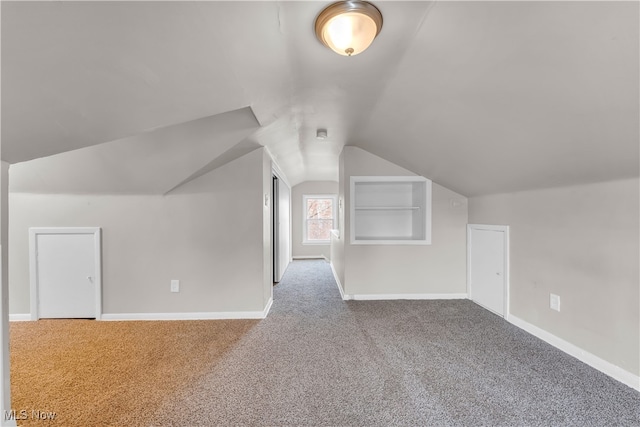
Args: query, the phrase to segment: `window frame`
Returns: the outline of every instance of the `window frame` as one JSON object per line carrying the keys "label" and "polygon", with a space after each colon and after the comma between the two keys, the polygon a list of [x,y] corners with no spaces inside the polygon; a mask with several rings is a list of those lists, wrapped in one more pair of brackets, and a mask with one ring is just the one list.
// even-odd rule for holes
{"label": "window frame", "polygon": [[335,194],[304,194],[302,198],[302,228],[303,234],[302,245],[326,245],[330,244],[330,238],[326,240],[309,240],[308,238],[307,220],[308,222],[307,213],[307,201],[310,199],[332,199],[332,229],[336,229],[338,225],[338,221],[337,214],[338,216],[337,195]]}

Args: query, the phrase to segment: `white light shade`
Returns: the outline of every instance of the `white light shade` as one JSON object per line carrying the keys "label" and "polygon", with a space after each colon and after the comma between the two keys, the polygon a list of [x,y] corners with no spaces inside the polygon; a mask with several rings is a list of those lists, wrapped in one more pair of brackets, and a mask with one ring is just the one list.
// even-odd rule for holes
{"label": "white light shade", "polygon": [[380,31],[382,24],[382,17],[377,8],[369,3],[362,1],[345,1],[335,3],[325,9],[318,17],[316,21],[316,35],[321,42],[340,55],[349,56],[357,55],[368,48]]}
{"label": "white light shade", "polygon": [[349,56],[356,55],[367,49],[376,36],[377,30],[375,23],[370,17],[356,13],[348,13],[334,17],[324,27],[322,37],[331,49],[342,55]]}

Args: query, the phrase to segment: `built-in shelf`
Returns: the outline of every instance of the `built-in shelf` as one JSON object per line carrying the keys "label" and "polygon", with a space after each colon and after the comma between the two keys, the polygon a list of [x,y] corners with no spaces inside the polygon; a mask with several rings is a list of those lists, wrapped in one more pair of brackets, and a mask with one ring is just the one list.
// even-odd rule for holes
{"label": "built-in shelf", "polygon": [[417,210],[422,208],[418,206],[404,207],[400,207],[396,206],[394,207],[355,207],[356,210]]}
{"label": "built-in shelf", "polygon": [[396,177],[380,176],[351,176],[351,244],[431,244],[431,181],[423,177],[405,176]]}

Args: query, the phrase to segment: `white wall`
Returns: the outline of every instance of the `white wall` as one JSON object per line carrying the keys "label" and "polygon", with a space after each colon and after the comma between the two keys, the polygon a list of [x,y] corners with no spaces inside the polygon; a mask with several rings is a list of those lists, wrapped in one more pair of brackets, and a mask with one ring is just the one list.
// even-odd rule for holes
{"label": "white wall", "polygon": [[[9,282],[8,277],[8,263],[9,231],[8,227],[9,221],[9,193],[8,189],[9,173],[9,163],[2,161],[0,164],[0,237],[2,262],[1,281],[6,284]],[[5,302],[3,298],[3,305]]]}
{"label": "white wall", "polygon": [[[29,313],[28,228],[38,226],[50,227],[65,226],[102,226],[103,262],[103,313],[170,313],[195,312],[263,311],[270,292],[267,282],[270,253],[263,250],[270,247],[269,210],[264,205],[264,195],[269,193],[270,161],[262,148],[258,149],[183,186],[166,196],[152,195],[64,195],[10,194],[9,262],[10,266],[10,313]],[[170,279],[181,279],[181,293],[169,293]]]}
{"label": "white wall", "polygon": [[322,256],[329,258],[330,254],[330,244],[325,245],[309,244],[303,244],[303,221],[304,217],[303,200],[303,195],[338,195],[338,183],[334,181],[309,181],[298,184],[292,188],[292,237],[293,257]]}
{"label": "white wall", "polygon": [[[261,187],[262,195],[261,199],[262,215],[262,244],[261,248],[262,256],[262,297],[263,306],[266,306],[273,296],[273,269],[272,246],[272,210],[271,203],[273,203],[272,196],[272,160],[266,149],[261,149],[262,154],[261,171],[262,183]],[[265,197],[268,197],[269,202],[265,203]]]}
{"label": "white wall", "polygon": [[350,231],[349,206],[350,201],[349,184],[351,176],[409,176],[416,175],[409,171],[356,147],[345,147],[342,154],[340,182],[340,197],[344,197],[343,210],[342,214],[345,219],[340,228],[340,243],[333,244],[338,253],[344,247],[341,283],[345,294],[352,295],[440,294],[466,294],[466,243],[467,201],[465,197],[434,183],[432,190],[432,245],[351,245],[348,238]]}
{"label": "white wall", "polygon": [[344,291],[345,273],[345,225],[346,221],[345,210],[345,186],[344,157],[344,148],[339,157],[338,201],[339,203],[338,212],[338,225],[339,237],[332,235],[331,240],[330,255],[329,259],[334,270],[339,287]]}
{"label": "white wall", "polygon": [[[626,180],[570,187],[477,197],[469,199],[469,222],[510,226],[510,310],[513,315],[585,350],[635,375],[640,374],[640,290],[639,257],[640,185],[638,178]],[[549,293],[561,296],[561,312],[552,311],[549,307]]]}
{"label": "white wall", "polygon": [[[8,198],[9,194],[8,187],[8,179],[9,163],[2,161],[0,165],[0,255],[1,262],[0,267],[0,379],[0,411],[4,415],[11,407],[10,366],[10,362],[9,343],[10,339],[9,332],[9,286],[8,273],[9,269],[8,262],[9,241],[8,224]],[[15,425],[15,423],[10,423],[3,418],[0,424],[5,425]]]}

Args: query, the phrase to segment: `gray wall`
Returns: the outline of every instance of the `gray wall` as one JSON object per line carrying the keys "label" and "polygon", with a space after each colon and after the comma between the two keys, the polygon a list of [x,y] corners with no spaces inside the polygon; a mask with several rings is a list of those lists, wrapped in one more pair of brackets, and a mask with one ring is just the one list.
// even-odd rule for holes
{"label": "gray wall", "polygon": [[[270,252],[263,249],[269,246],[269,210],[264,205],[264,194],[269,192],[270,162],[262,149],[258,149],[181,187],[167,196],[149,195],[58,195],[10,194],[9,256],[10,313],[29,313],[28,227],[102,226],[103,264],[103,313],[156,313],[262,311],[271,289],[267,284]],[[169,293],[170,279],[181,279],[181,293]]]}
{"label": "gray wall", "polygon": [[[1,160],[0,165],[0,237],[2,265],[1,274],[1,280],[2,286],[7,286],[9,279],[8,273],[9,267],[8,259],[9,251],[9,191],[8,189],[9,173],[10,164]],[[3,298],[2,303],[4,312],[7,307],[6,305],[8,300]]]}
{"label": "gray wall", "polygon": [[[510,225],[510,310],[512,314],[636,375],[640,374],[639,359],[640,355],[639,226],[640,211],[639,200],[640,184],[636,179],[560,188],[469,198],[469,223]],[[561,312],[552,311],[549,307],[549,293],[561,296]]]}
{"label": "gray wall", "polygon": [[340,243],[333,244],[338,254],[343,249],[343,264],[337,261],[343,271],[341,279],[345,294],[466,294],[466,243],[467,201],[465,197],[434,183],[432,190],[432,245],[353,245],[349,244],[350,226],[349,215],[350,191],[349,184],[351,176],[399,176],[416,175],[411,172],[372,154],[356,147],[345,147],[342,154],[340,182],[340,197],[344,197],[343,212],[345,219],[340,228]]}
{"label": "gray wall", "polygon": [[8,244],[9,240],[8,225],[8,179],[9,163],[2,161],[0,164],[0,218],[1,268],[0,283],[1,292],[0,309],[0,410],[3,414],[11,408],[10,365],[10,360],[9,343],[10,339],[9,324],[9,303],[8,296],[9,292],[8,279]]}
{"label": "gray wall", "polygon": [[331,240],[330,257],[330,261],[335,271],[340,286],[344,291],[345,275],[345,225],[346,221],[345,210],[345,195],[344,191],[345,187],[344,182],[345,178],[344,165],[345,150],[344,152],[344,148],[339,157],[338,201],[339,199],[338,220],[338,225],[339,237],[332,235]]}
{"label": "gray wall", "polygon": [[[262,300],[264,308],[273,295],[273,269],[272,246],[272,237],[271,204],[273,203],[272,196],[272,159],[265,149],[257,150],[262,152],[261,173],[262,186],[260,187],[262,192],[261,202],[262,214],[262,243],[261,247],[262,271]],[[237,228],[233,226],[232,231],[239,235]],[[268,197],[269,203],[265,203],[265,197]],[[239,262],[242,263],[243,258],[239,257]],[[235,269],[239,264],[235,264]]]}
{"label": "gray wall", "polygon": [[298,184],[292,188],[291,210],[293,218],[292,219],[292,253],[293,257],[318,256],[330,257],[330,245],[303,244],[303,220],[304,216],[303,201],[303,195],[338,195],[338,183],[334,181],[309,181]]}

